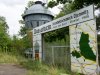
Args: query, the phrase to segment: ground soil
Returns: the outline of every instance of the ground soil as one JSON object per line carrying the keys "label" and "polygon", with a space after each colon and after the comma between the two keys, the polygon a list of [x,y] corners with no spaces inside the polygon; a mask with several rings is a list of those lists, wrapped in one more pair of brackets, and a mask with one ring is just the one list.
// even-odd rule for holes
{"label": "ground soil", "polygon": [[23,68],[17,65],[11,64],[0,64],[0,75],[26,75],[26,69]]}

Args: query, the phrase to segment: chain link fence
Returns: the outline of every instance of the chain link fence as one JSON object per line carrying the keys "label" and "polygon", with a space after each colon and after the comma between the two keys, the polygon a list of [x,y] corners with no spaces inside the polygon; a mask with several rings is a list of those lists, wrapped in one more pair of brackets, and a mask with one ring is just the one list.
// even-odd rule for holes
{"label": "chain link fence", "polygon": [[[66,44],[63,42],[58,43],[60,42],[50,43],[48,43],[44,42],[43,45],[43,62],[47,64],[50,64],[55,65],[59,67],[62,67],[68,70],[69,72],[71,69],[71,60],[70,51],[70,47],[66,45],[65,46],[62,44]],[[57,44],[60,44],[58,47]],[[53,45],[53,46],[52,47],[52,45]]]}

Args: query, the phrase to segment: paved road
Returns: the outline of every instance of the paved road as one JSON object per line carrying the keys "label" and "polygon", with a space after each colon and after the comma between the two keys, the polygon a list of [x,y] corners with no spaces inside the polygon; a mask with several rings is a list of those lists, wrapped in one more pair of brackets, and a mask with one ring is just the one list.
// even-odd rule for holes
{"label": "paved road", "polygon": [[0,75],[26,75],[26,69],[23,68],[17,65],[16,65],[12,64],[14,65],[10,64],[3,64],[1,65],[0,63]]}

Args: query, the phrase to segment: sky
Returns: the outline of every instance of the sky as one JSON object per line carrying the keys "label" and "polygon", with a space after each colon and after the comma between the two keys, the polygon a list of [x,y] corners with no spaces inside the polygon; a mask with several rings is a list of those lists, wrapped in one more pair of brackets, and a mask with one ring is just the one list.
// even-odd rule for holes
{"label": "sky", "polygon": [[[23,13],[25,8],[27,5],[28,1],[31,1],[29,0],[0,0],[0,16],[4,16],[6,19],[6,21],[9,27],[9,34],[12,36],[18,34],[18,33],[20,29],[21,24],[19,24],[19,20],[23,19],[22,18],[21,14]],[[53,10],[57,9],[59,11],[59,9],[55,8],[50,11],[54,11],[54,14],[58,13],[58,12]],[[35,1],[37,0],[33,0]],[[43,0],[39,0],[41,1]]]}
{"label": "sky", "polygon": [[[30,0],[0,0],[0,16],[4,16],[6,19],[7,23],[9,27],[9,34],[12,36],[18,34],[18,33],[20,29],[21,24],[19,24],[19,20],[23,19],[22,18],[21,14],[23,13],[25,8],[27,5],[28,1],[32,1]],[[57,7],[52,8],[54,9],[49,9],[51,10],[53,14],[58,14],[59,13],[59,9],[57,9]],[[40,1],[47,1],[45,0],[38,0]],[[95,12],[98,13],[98,12],[99,11]],[[33,0],[36,1],[37,1],[37,0]]]}
{"label": "sky", "polygon": [[18,21],[21,19],[22,19],[21,16],[22,12],[23,13],[26,3],[26,1],[24,0],[0,0],[0,16],[4,16],[6,19],[7,23],[9,27],[9,33],[12,37],[13,34],[18,34],[18,32],[20,28],[21,25],[20,25]]}

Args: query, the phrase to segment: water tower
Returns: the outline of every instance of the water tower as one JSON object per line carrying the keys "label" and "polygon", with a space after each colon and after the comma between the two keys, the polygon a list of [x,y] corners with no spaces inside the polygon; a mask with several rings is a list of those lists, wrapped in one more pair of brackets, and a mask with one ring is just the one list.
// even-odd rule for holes
{"label": "water tower", "polygon": [[36,1],[35,4],[26,10],[25,11],[23,17],[23,18],[25,22],[25,27],[29,29],[32,29],[39,26],[44,24],[53,20],[53,16],[54,17],[51,13],[44,5],[45,4],[40,1]]}
{"label": "water tower", "polygon": [[[35,4],[34,3],[31,7],[24,11],[24,15],[22,16],[25,22],[25,27],[30,30],[26,33],[28,34],[26,35],[31,35],[32,39],[31,40],[34,40],[34,37],[32,37],[32,29],[34,28],[42,25],[53,20],[54,17],[51,13],[44,5],[45,4],[40,1],[36,1]],[[38,60],[39,56],[39,53],[38,44],[36,44],[35,56]],[[29,36],[29,37],[30,37],[31,36]],[[33,42],[34,41],[32,41],[32,42]],[[33,56],[34,56],[34,55],[33,54]]]}

